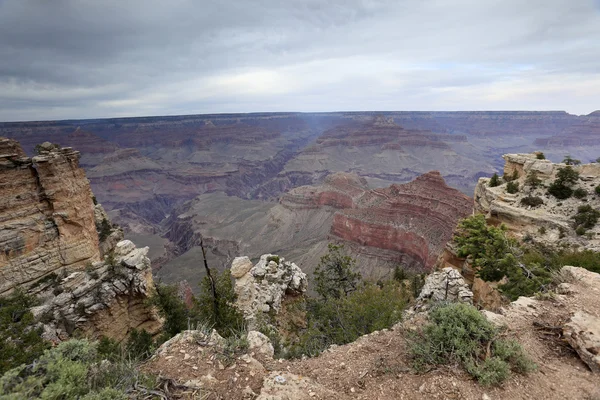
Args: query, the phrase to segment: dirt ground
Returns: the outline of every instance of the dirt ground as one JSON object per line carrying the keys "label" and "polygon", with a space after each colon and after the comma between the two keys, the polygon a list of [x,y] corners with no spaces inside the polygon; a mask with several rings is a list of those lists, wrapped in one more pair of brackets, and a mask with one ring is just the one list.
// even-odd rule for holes
{"label": "dirt ground", "polygon": [[180,390],[179,398],[223,400],[250,399],[271,400],[322,399],[363,399],[367,400],[416,399],[479,399],[571,399],[600,400],[600,375],[592,373],[562,338],[560,326],[577,311],[583,311],[600,318],[600,275],[582,271],[577,278],[569,284],[569,293],[542,300],[522,298],[491,318],[508,327],[505,335],[517,339],[537,364],[538,370],[526,376],[514,374],[501,387],[485,387],[478,384],[458,366],[446,366],[417,375],[411,368],[407,351],[406,332],[409,322],[391,329],[372,333],[350,344],[332,348],[318,357],[301,360],[274,360],[255,354],[236,355],[225,357],[214,348],[191,341],[174,345],[148,363],[145,369],[197,389]]}

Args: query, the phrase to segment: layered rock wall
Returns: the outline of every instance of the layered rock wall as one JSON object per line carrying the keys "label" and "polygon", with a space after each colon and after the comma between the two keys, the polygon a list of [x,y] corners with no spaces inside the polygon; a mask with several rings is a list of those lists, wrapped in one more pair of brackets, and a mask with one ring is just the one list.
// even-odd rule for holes
{"label": "layered rock wall", "polygon": [[66,148],[61,149],[50,145],[37,156],[30,158],[26,157],[17,142],[2,138],[0,142],[0,224],[2,228],[0,235],[0,294],[8,291],[16,286],[27,285],[48,274],[67,268],[71,270],[83,269],[85,265],[100,260],[100,251],[98,245],[98,235],[96,231],[91,189],[83,171],[79,166],[79,152]]}

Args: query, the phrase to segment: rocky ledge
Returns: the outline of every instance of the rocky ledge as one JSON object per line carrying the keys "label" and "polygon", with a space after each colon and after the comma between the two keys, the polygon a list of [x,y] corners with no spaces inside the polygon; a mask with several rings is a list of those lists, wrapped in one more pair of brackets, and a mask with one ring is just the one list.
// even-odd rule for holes
{"label": "rocky ledge", "polygon": [[[600,209],[600,197],[595,193],[595,189],[600,183],[600,164],[595,163],[572,166],[573,170],[579,173],[580,178],[570,187],[574,190],[579,189],[585,194],[581,199],[574,196],[561,200],[548,193],[548,187],[556,178],[559,169],[567,167],[566,163],[553,163],[544,159],[537,159],[537,154],[509,154],[502,156],[505,160],[504,174],[511,176],[515,173],[520,177],[515,181],[519,187],[518,192],[512,194],[507,192],[507,182],[495,187],[490,187],[490,178],[480,178],[476,187],[474,197],[475,211],[486,215],[487,219],[492,222],[505,224],[514,236],[554,247],[565,245],[600,251],[600,225],[590,229],[583,235],[577,235],[573,218],[581,205],[588,205],[595,209]],[[541,182],[534,188],[526,179],[534,173]],[[538,205],[528,205],[524,199],[538,197],[543,202]]]}

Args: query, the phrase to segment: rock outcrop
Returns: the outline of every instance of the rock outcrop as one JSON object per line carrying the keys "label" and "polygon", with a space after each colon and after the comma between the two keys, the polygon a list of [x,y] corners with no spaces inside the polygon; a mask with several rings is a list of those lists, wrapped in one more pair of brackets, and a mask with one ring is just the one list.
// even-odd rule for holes
{"label": "rock outcrop", "polygon": [[[506,182],[494,188],[489,186],[489,178],[480,178],[475,190],[474,199],[475,211],[486,215],[487,219],[493,223],[504,223],[513,235],[520,238],[526,238],[545,245],[554,247],[566,244],[594,250],[600,250],[600,226],[590,228],[587,235],[576,235],[574,218],[579,206],[588,205],[596,209],[600,208],[600,199],[594,192],[596,186],[600,185],[600,164],[584,164],[571,167],[580,174],[580,179],[572,185],[572,189],[582,189],[586,195],[582,198],[572,197],[561,201],[548,193],[547,189],[554,180],[559,169],[567,166],[563,164],[556,164],[546,160],[538,160],[535,153],[530,154],[504,154],[505,163],[504,172],[511,176],[515,170],[518,175],[519,192],[512,194],[508,193]],[[525,197],[539,197],[544,203],[533,207],[522,202]],[[534,172],[541,181],[540,185],[534,188],[527,183],[527,179]]]}
{"label": "rock outcrop", "polygon": [[84,269],[87,264],[99,261],[100,257],[91,190],[83,169],[78,166],[80,153],[69,148],[62,148],[46,143],[40,147],[40,154],[32,158],[27,158],[16,141],[0,138],[0,212],[0,223],[2,227],[0,234],[0,295],[18,286],[28,286],[44,276],[66,269],[73,271]]}
{"label": "rock outcrop", "polygon": [[68,337],[76,327],[91,337],[105,336],[118,340],[124,340],[132,329],[145,330],[152,334],[158,333],[162,325],[156,312],[145,304],[148,296],[154,286],[150,262],[146,255],[149,248],[138,249],[131,241],[123,240],[114,247],[110,256],[106,261],[93,263],[87,267],[85,271],[73,271],[63,278],[56,275],[40,283],[33,289],[44,304],[33,309],[34,316],[43,323],[46,337],[54,341]]}
{"label": "rock outcrop", "polygon": [[433,272],[428,275],[422,288],[415,302],[414,310],[418,312],[427,310],[431,305],[440,302],[460,302],[469,304],[473,304],[473,293],[464,279],[458,271],[450,267],[447,267],[441,270]]}
{"label": "rock outcrop", "polygon": [[577,352],[580,357],[589,367],[593,372],[600,373],[600,318],[583,312],[577,312],[563,328],[563,332],[566,340]]}
{"label": "rock outcrop", "polygon": [[307,278],[297,265],[273,254],[266,254],[261,256],[257,264],[253,266],[248,257],[238,257],[234,259],[230,272],[235,279],[235,292],[237,296],[236,306],[240,309],[248,323],[250,330],[256,329],[258,323],[263,323],[266,316],[278,315],[287,297],[303,296],[307,289]]}
{"label": "rock outcrop", "polygon": [[144,329],[153,334],[158,332],[161,326],[160,317],[145,303],[153,286],[152,271],[147,254],[148,248],[138,249],[131,241],[123,240],[123,231],[111,223],[101,204],[96,204],[84,172],[79,166],[79,152],[48,143],[38,146],[39,155],[32,158],[26,157],[19,144],[11,139],[0,139],[0,222],[3,226],[0,235],[0,294],[5,294],[17,288],[39,297],[43,303],[33,310],[37,320],[44,324],[44,336],[55,341],[66,339],[76,328],[93,337],[106,336],[120,340],[124,339],[132,329]]}

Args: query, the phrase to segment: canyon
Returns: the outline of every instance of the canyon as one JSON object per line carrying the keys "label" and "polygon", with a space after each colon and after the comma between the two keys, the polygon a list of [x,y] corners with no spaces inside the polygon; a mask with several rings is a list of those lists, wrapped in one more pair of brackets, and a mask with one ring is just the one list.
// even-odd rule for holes
{"label": "canyon", "polygon": [[[34,155],[36,145],[46,141],[75,148],[82,153],[79,162],[85,171],[98,201],[103,205],[112,221],[123,227],[127,238],[142,246],[150,246],[149,256],[156,274],[167,281],[186,278],[196,283],[202,274],[198,264],[198,238],[203,235],[211,263],[222,268],[239,254],[258,255],[277,251],[294,260],[310,272],[325,249],[327,240],[341,240],[364,264],[364,274],[375,277],[385,276],[395,263],[421,272],[430,268],[439,246],[416,220],[421,218],[423,226],[434,219],[442,240],[454,219],[439,219],[433,203],[418,211],[419,202],[405,201],[406,221],[399,223],[397,198],[407,193],[392,194],[397,185],[421,179],[432,179],[426,191],[439,184],[445,190],[445,184],[471,196],[478,179],[502,170],[501,154],[542,150],[551,161],[559,161],[568,153],[585,161],[598,158],[600,146],[594,139],[600,117],[597,112],[586,116],[577,116],[562,112],[367,112],[226,114],[0,123],[0,135],[19,140],[27,154]],[[329,190],[332,186],[328,180],[337,172],[353,174],[351,188]],[[302,187],[312,187],[321,197],[306,196]],[[377,200],[371,205],[354,202],[361,196]],[[394,224],[410,225],[410,229],[389,228]],[[465,199],[453,192],[460,203]]]}

